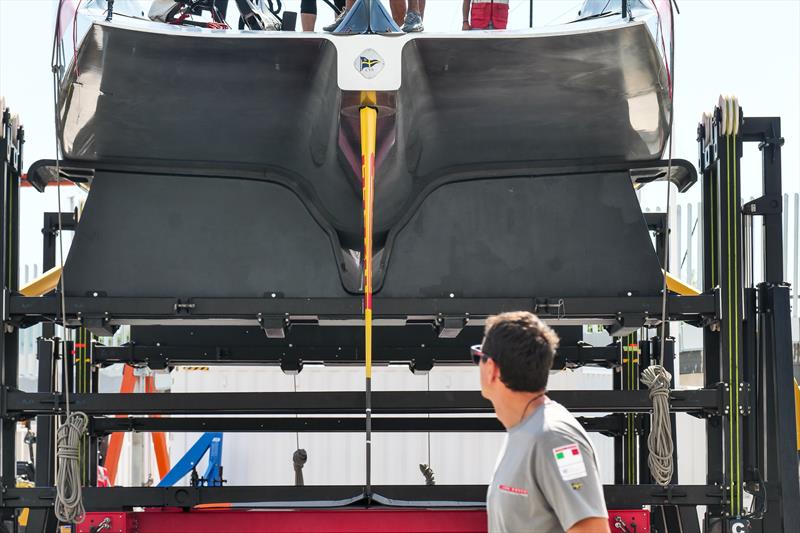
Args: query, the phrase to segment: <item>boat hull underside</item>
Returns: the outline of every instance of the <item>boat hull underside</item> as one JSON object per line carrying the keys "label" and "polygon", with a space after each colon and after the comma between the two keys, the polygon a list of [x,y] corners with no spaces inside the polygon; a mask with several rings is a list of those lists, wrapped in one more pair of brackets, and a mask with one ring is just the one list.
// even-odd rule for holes
{"label": "boat hull underside", "polygon": [[[104,163],[123,162],[172,168],[177,176],[182,168],[215,168],[217,177],[226,177],[224,169],[245,169],[267,180],[287,181],[308,191],[311,202],[345,245],[356,249],[361,239],[360,153],[355,112],[359,94],[339,91],[338,40],[349,37],[217,37],[171,32],[159,33],[97,23],[92,25],[62,86],[61,115],[64,155],[69,160]],[[639,22],[600,30],[536,36],[512,34],[482,38],[422,37],[407,40],[402,47],[402,66],[386,64],[385,68],[402,68],[401,90],[379,95],[378,162],[376,184],[376,238],[381,242],[418,200],[420,194],[454,171],[478,171],[504,166],[529,167],[600,162],[638,162],[658,159],[663,151],[668,130],[667,97],[662,63],[646,25]]]}

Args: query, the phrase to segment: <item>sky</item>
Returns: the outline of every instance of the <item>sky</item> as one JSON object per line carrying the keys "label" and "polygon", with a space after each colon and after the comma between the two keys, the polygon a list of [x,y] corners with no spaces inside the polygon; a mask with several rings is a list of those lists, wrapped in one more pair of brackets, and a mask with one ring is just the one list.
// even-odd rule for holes
{"label": "sky", "polygon": [[[697,158],[696,127],[702,112],[711,110],[720,94],[737,94],[745,116],[781,116],[786,144],[783,151],[784,191],[800,192],[800,32],[800,0],[753,1],[737,0],[679,0],[680,13],[676,20],[674,156],[694,162]],[[14,111],[19,112],[26,127],[25,167],[38,160],[55,156],[52,79],[49,65],[56,0],[0,0],[0,92]],[[41,211],[55,209],[56,196],[53,190],[43,195],[27,189],[23,196],[23,262],[36,262],[40,254]],[[458,31],[461,24],[461,0],[428,0],[425,24],[428,31],[444,32]],[[581,3],[570,0],[534,0],[534,25],[545,25],[568,19],[576,13]],[[760,160],[754,148],[743,160],[743,197],[757,196],[760,191]],[[527,28],[529,0],[511,0],[511,28]],[[664,209],[665,192],[656,184],[645,189],[642,198],[644,206]],[[699,201],[699,186],[678,197],[679,204]],[[332,20],[332,12],[320,2],[318,28]],[[80,201],[73,187],[64,191],[64,203]],[[284,0],[285,9],[297,11],[301,0]]]}

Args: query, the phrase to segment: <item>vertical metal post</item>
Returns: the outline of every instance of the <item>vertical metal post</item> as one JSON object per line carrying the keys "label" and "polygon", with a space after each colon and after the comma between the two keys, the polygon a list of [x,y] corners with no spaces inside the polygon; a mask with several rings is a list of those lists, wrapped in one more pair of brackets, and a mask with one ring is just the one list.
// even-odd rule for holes
{"label": "vertical metal post", "polygon": [[[693,264],[693,249],[692,245],[693,237],[693,231],[695,227],[693,223],[693,206],[690,202],[687,206],[687,242],[685,255],[687,264],[686,273],[686,280],[691,284],[695,286],[699,286],[695,279]],[[681,256],[681,263],[683,260]]]}
{"label": "vertical metal post", "polygon": [[764,390],[766,398],[764,409],[765,427],[763,449],[766,456],[763,467],[765,485],[767,492],[767,508],[764,519],[764,531],[794,532],[800,522],[800,488],[798,484],[798,465],[794,411],[794,400],[791,343],[791,325],[789,301],[789,288],[784,285],[776,286],[765,283],[759,286],[761,308],[760,318],[762,345],[764,360]]}
{"label": "vertical metal post", "polygon": [[800,317],[800,193],[794,193],[794,248],[792,288],[794,293],[794,303],[793,308],[795,317]]}
{"label": "vertical metal post", "polygon": [[[37,487],[54,487],[55,457],[55,423],[54,416],[46,415],[36,416],[37,436],[36,461],[35,468],[35,483]],[[40,338],[37,342],[38,372],[38,391],[49,393],[54,392],[57,376],[58,344],[52,340]],[[57,522],[52,508],[31,510],[28,525],[29,531],[55,531],[57,527]]]}
{"label": "vertical metal post", "polygon": [[[762,355],[758,348],[758,327],[757,294],[756,289],[746,285],[744,292],[743,344],[745,352],[748,356],[743,358],[742,367],[742,382],[746,384],[746,388],[743,392],[752,397],[758,397],[766,392],[759,382],[759,368]],[[753,413],[752,407],[748,405],[742,411],[743,444],[743,475],[744,481],[748,486],[753,487],[760,483],[762,472],[759,466],[758,456],[759,452],[758,441],[759,431],[757,413]]]}
{"label": "vertical metal post", "polygon": [[[0,344],[0,387],[7,389],[16,389],[18,385],[19,333],[18,328],[9,326],[5,322],[7,311],[5,301],[9,293],[18,290],[19,250],[19,185],[23,136],[22,129],[12,132],[9,113],[2,109],[2,126],[4,130],[3,152],[0,156],[0,164],[2,175],[2,202],[0,202],[2,223],[0,246],[2,246],[2,260],[0,260],[0,276],[3,302],[2,331],[3,340]],[[1,482],[3,487],[14,487],[16,483],[16,420],[3,416],[0,420],[0,460]],[[14,518],[14,512],[3,508],[1,519]],[[16,137],[16,142],[12,142],[12,133]]]}
{"label": "vertical metal post", "polygon": [[[623,478],[625,484],[636,484],[638,477],[638,463],[637,459],[638,445],[636,438],[637,415],[628,412],[625,416],[626,428],[624,442],[624,474]],[[623,371],[622,386],[623,390],[635,390],[639,388],[639,355],[638,333],[634,333],[620,340],[623,350]]]}
{"label": "vertical metal post", "polygon": [[[614,435],[613,440],[614,466],[614,484],[625,484],[625,439],[624,435]],[[619,365],[614,369],[612,378],[613,380],[612,386],[614,390],[623,390],[623,377],[625,373],[625,362],[624,342],[620,339],[620,346]]]}
{"label": "vertical metal post", "polygon": [[[718,214],[719,210],[717,190],[718,186],[717,168],[715,162],[717,158],[717,143],[705,141],[714,137],[713,132],[706,130],[702,123],[698,129],[699,165],[702,177],[702,239],[703,243],[702,266],[702,286],[705,293],[717,290],[719,277],[718,238]],[[722,418],[717,415],[706,418],[706,446],[707,468],[706,483],[721,486],[724,482]],[[717,328],[705,327],[703,331],[703,359],[704,387],[709,388],[717,387],[722,380],[721,369],[720,334]],[[722,517],[722,505],[709,505],[707,513],[708,517]]]}
{"label": "vertical metal post", "polygon": [[[652,479],[649,469],[648,460],[648,439],[650,431],[650,421],[648,415],[637,415],[640,427],[639,431],[638,446],[639,468],[639,484],[652,484]],[[645,369],[651,366],[652,356],[652,343],[647,339],[642,339],[639,343],[639,361],[638,378]]]}
{"label": "vertical metal post", "polygon": [[529,0],[529,28],[533,29],[533,24],[534,20],[533,13],[534,0]]}
{"label": "vertical metal post", "polygon": [[763,241],[764,259],[764,282],[777,285],[784,282],[783,243],[783,223],[781,214],[782,198],[781,149],[783,142],[781,135],[781,122],[779,117],[755,118],[749,118],[742,124],[741,137],[746,142],[757,142],[762,154],[762,171],[763,195],[771,203],[777,201],[779,209],[763,214],[763,221],[764,237]]}

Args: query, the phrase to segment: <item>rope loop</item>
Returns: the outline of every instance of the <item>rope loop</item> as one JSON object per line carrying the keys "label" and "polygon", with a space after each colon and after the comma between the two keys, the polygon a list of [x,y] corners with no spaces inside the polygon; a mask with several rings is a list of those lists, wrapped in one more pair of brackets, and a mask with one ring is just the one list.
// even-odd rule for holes
{"label": "rope loop", "polygon": [[82,522],[85,516],[85,511],[82,500],[82,489],[80,460],[80,451],[81,439],[85,432],[88,425],[88,418],[85,413],[77,412],[71,412],[57,430],[57,443],[56,500],[54,506],[55,517],[61,522],[70,524]]}
{"label": "rope loop", "polygon": [[648,464],[653,478],[659,485],[664,486],[669,484],[673,476],[673,454],[674,446],[671,427],[669,397],[670,393],[671,375],[663,366],[655,365],[646,368],[642,373],[641,380],[649,389],[649,396],[653,403],[653,411],[651,417],[651,429],[648,439]]}

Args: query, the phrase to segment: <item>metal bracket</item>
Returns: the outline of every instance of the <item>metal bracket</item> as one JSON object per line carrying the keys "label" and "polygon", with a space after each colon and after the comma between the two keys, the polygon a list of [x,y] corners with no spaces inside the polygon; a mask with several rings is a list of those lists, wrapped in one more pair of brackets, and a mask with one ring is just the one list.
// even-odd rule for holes
{"label": "metal bracket", "polygon": [[747,382],[740,382],[739,385],[739,398],[740,398],[739,402],[738,411],[741,416],[747,416],[752,413],[751,400],[751,385]]}
{"label": "metal bracket", "polygon": [[641,315],[619,314],[616,318],[615,323],[606,327],[607,333],[613,337],[624,337],[643,327],[645,323],[645,317]]}
{"label": "metal bracket", "polygon": [[101,337],[113,336],[119,328],[119,326],[110,324],[110,318],[108,316],[96,318],[86,317],[82,318],[81,322],[84,328],[90,331],[94,336]]}
{"label": "metal bracket", "polygon": [[280,363],[280,367],[284,374],[291,375],[297,375],[302,371],[303,367],[303,360],[296,356],[290,356],[288,357],[281,358]]}
{"label": "metal bracket", "polygon": [[780,214],[782,211],[782,198],[778,195],[765,195],[745,203],[742,209],[742,213],[745,215],[761,215]]}
{"label": "metal bracket", "polygon": [[421,357],[417,357],[411,360],[409,364],[409,368],[413,374],[418,375],[423,375],[429,373],[432,369],[435,363],[434,358],[428,355],[426,355]]}
{"label": "metal bracket", "polygon": [[436,320],[436,326],[439,338],[456,338],[463,329],[468,324],[468,319],[464,317],[449,317],[440,315]]}
{"label": "metal bracket", "polygon": [[762,141],[758,143],[758,149],[763,151],[764,148],[782,147],[786,140],[782,137],[767,137]]}
{"label": "metal bracket", "polygon": [[728,416],[730,412],[729,394],[730,388],[728,384],[729,383],[721,382],[716,384],[715,388],[717,389],[719,396],[718,409],[707,411],[707,415],[718,416]]}
{"label": "metal bracket", "polygon": [[257,320],[268,338],[273,339],[282,339],[286,338],[286,331],[289,325],[288,318],[270,316],[264,317],[260,313]]}
{"label": "metal bracket", "polygon": [[534,302],[534,313],[541,316],[545,316],[561,318],[565,315],[565,304],[563,299],[541,299],[537,298]]}

